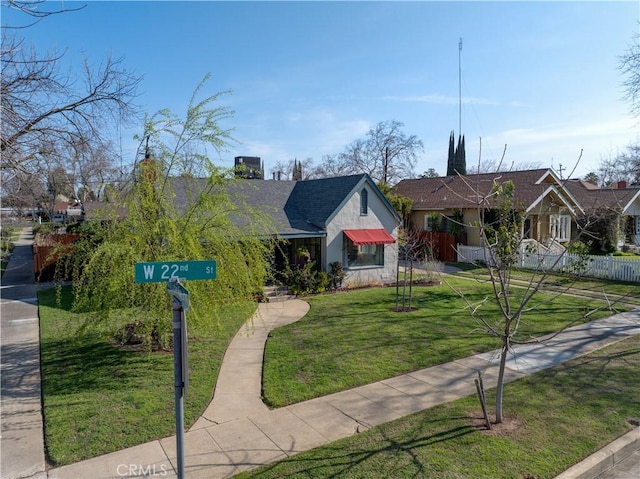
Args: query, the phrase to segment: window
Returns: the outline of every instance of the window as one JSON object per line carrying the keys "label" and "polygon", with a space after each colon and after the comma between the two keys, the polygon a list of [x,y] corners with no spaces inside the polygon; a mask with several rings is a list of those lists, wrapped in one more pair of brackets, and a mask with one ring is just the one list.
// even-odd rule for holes
{"label": "window", "polygon": [[425,214],[424,219],[424,231],[431,231],[435,232],[440,231],[440,214],[435,212]]}
{"label": "window", "polygon": [[364,215],[363,216],[368,214],[368,193],[366,189],[362,189],[360,195],[360,215]]}
{"label": "window", "polygon": [[345,235],[344,239],[345,243],[345,257],[343,263],[348,267],[384,266],[384,244],[364,245],[355,245],[352,240]]}
{"label": "window", "polygon": [[568,215],[550,215],[550,234],[552,238],[558,241],[569,241],[570,237],[571,227],[571,217]]}

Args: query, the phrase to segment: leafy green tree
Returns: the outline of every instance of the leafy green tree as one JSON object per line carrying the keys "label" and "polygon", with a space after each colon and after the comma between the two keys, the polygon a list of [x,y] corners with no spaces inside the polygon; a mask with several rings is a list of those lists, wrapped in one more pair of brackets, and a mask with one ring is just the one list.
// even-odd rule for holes
{"label": "leafy green tree", "polygon": [[452,131],[450,135],[449,144],[447,168],[447,176],[462,175],[466,175],[466,164],[465,141],[464,136],[459,136],[458,143],[454,149],[454,132]]}
{"label": "leafy green tree", "polygon": [[465,139],[464,134],[456,152],[457,162],[457,169],[460,175],[466,175],[466,156]]}
{"label": "leafy green tree", "polygon": [[403,219],[405,224],[407,223],[410,218],[413,200],[404,196],[397,194],[392,187],[385,183],[378,183],[378,187],[395,210],[398,215]]}
{"label": "leafy green tree", "polygon": [[435,178],[439,177],[439,175],[437,171],[433,168],[427,168],[429,169],[425,170],[421,176],[421,178]]}
{"label": "leafy green tree", "polygon": [[448,155],[447,166],[447,171],[446,176],[452,176],[456,175],[455,166],[456,168],[455,159],[455,155],[454,134],[453,129],[450,134],[449,141]]}
{"label": "leafy green tree", "polygon": [[583,178],[584,181],[597,185],[599,180],[598,175],[594,172],[588,172]]}
{"label": "leafy green tree", "polygon": [[[220,93],[197,101],[197,95],[205,84],[206,78],[195,91],[183,120],[166,109],[146,121],[143,139],[148,139],[148,154],[136,167],[135,181],[123,201],[128,212],[125,219],[105,221],[77,244],[71,267],[75,297],[75,310],[89,312],[87,325],[111,334],[125,327],[123,316],[125,307],[128,316],[136,319],[137,334],[144,336],[150,345],[154,341],[166,347],[171,331],[171,302],[164,283],[134,284],[134,267],[135,262],[216,259],[218,266],[216,280],[185,282],[190,294],[189,326],[191,331],[212,331],[217,322],[216,312],[220,306],[244,302],[263,289],[272,244],[263,238],[270,236],[270,227],[261,216],[231,196],[229,184],[234,181],[233,172],[217,168],[206,154],[206,148],[223,149],[230,137],[228,129],[223,129],[220,122],[232,115],[232,111],[217,105]],[[186,198],[178,202],[172,186],[176,177],[185,183]],[[184,172],[195,170],[208,172],[207,179],[199,179]]]}

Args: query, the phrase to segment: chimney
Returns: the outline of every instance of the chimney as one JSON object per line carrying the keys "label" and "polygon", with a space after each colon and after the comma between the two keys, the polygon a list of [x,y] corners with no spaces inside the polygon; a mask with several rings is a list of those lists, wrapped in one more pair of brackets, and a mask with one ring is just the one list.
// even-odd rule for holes
{"label": "chimney", "polygon": [[627,182],[624,180],[622,180],[617,182],[617,188],[619,189],[623,189],[627,188]]}

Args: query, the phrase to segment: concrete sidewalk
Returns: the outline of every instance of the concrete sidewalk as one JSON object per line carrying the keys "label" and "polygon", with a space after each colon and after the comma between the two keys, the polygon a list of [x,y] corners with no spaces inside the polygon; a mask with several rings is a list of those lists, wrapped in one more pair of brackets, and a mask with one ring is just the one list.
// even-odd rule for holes
{"label": "concrete sidewalk", "polygon": [[29,478],[46,478],[43,429],[43,420],[41,406],[41,388],[38,309],[35,289],[31,229],[23,229],[2,279],[0,294],[0,371],[1,381],[0,392],[1,448],[0,477],[4,479]]}
{"label": "concrete sidewalk", "polygon": [[[213,401],[203,415],[185,435],[185,452],[186,473],[189,478],[224,478],[354,434],[380,424],[474,393],[477,371],[483,371],[486,388],[494,387],[497,379],[497,353],[488,353],[463,359],[275,410],[269,410],[260,400],[260,383],[263,347],[270,329],[294,321],[306,313],[308,305],[299,299],[280,303],[261,304],[253,322],[238,333],[225,355]],[[640,309],[569,329],[544,344],[516,347],[516,353],[508,362],[507,381],[551,367],[603,346],[640,333]],[[175,436],[49,471],[49,479],[64,479],[80,477],[107,478],[152,476],[175,477]]]}

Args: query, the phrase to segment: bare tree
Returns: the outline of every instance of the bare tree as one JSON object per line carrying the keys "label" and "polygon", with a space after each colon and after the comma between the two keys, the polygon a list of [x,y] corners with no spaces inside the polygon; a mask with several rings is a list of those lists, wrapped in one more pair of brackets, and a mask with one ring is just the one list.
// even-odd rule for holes
{"label": "bare tree", "polygon": [[[506,362],[509,356],[514,354],[514,345],[541,343],[540,338],[528,336],[523,330],[530,312],[568,292],[574,281],[565,283],[550,296],[542,297],[540,293],[550,274],[557,269],[561,261],[566,260],[565,253],[593,228],[593,222],[581,225],[571,241],[555,244],[559,251],[549,256],[550,264],[539,261],[538,268],[531,271],[526,280],[516,281],[513,277],[514,270],[518,268],[523,254],[544,255],[542,246],[525,241],[533,235],[526,229],[534,227],[525,221],[524,205],[519,202],[514,183],[502,179],[500,173],[496,173],[490,188],[474,181],[474,175],[459,178],[467,185],[469,192],[468,198],[476,204],[478,221],[466,226],[478,228],[484,252],[483,263],[489,276],[493,294],[478,301],[469,300],[462,291],[457,291],[467,304],[468,309],[479,330],[495,337],[500,341],[498,378],[496,387],[495,422],[500,423],[504,421],[503,404]],[[564,271],[573,274],[576,281],[584,272],[585,262],[568,260]],[[550,214],[553,202],[546,205],[541,201],[536,210],[527,212],[539,217]],[[575,317],[575,322],[583,321],[595,312],[585,310],[582,317]],[[498,313],[486,311],[484,305],[497,305]]]}
{"label": "bare tree", "polygon": [[270,172],[273,178],[279,177],[283,180],[289,180],[294,179],[294,168],[297,167],[301,169],[302,173],[302,179],[305,180],[320,177],[326,177],[321,174],[316,177],[317,167],[314,167],[314,163],[312,158],[308,157],[303,160],[291,159],[286,161],[278,160],[270,170]]}
{"label": "bare tree", "polygon": [[63,72],[60,64],[64,54],[54,51],[42,54],[29,45],[15,33],[52,14],[68,11],[64,8],[57,10],[42,10],[45,2],[38,0],[10,0],[2,3],[2,7],[16,9],[34,20],[30,23],[19,27],[2,24],[0,99],[0,150],[2,154],[1,166],[4,179],[24,177],[16,172],[30,173],[37,172],[44,150],[49,158],[56,155],[60,157],[70,146],[86,142],[105,143],[105,136],[110,130],[109,126],[123,122],[135,115],[136,108],[133,102],[140,79],[123,68],[121,59],[107,58],[98,65],[92,65],[85,59],[79,74]]}
{"label": "bare tree", "polygon": [[[81,5],[70,9],[67,3],[60,1],[61,8],[57,8],[49,9],[48,6],[55,4],[55,2],[40,0],[3,0],[0,4],[2,8],[10,8],[26,15],[27,20],[25,24],[8,26],[5,28],[19,29],[26,28],[49,16],[72,11],[82,10],[87,5]],[[47,9],[45,9],[45,4]]]}
{"label": "bare tree", "polygon": [[599,180],[600,186],[609,186],[620,181],[625,181],[629,183],[640,183],[640,142],[633,144],[629,144],[624,151],[613,154],[610,152],[608,156],[601,158],[597,173],[597,176]]}
{"label": "bare tree", "polygon": [[623,83],[626,90],[625,98],[630,104],[631,113],[635,116],[640,116],[640,36],[636,36],[626,52],[619,58],[619,65],[621,72],[627,77]]}
{"label": "bare tree", "polygon": [[366,173],[379,183],[392,185],[401,179],[414,176],[414,169],[419,153],[423,151],[423,143],[414,135],[408,136],[402,131],[403,123],[394,120],[379,123],[370,129],[365,138],[355,140],[345,148],[344,152],[339,155],[338,163],[349,173]]}
{"label": "bare tree", "polygon": [[327,155],[324,155],[320,164],[312,167],[308,172],[308,179],[343,176],[356,173],[350,165],[346,163],[342,155],[338,154],[331,154]]}
{"label": "bare tree", "polygon": [[82,202],[97,200],[102,197],[106,184],[110,183],[119,184],[118,172],[116,165],[116,154],[112,151],[111,144],[84,142],[77,144],[71,145],[66,156],[67,160],[65,165],[69,173],[69,177],[73,179],[73,197]]}

